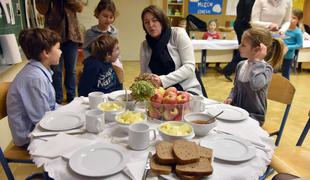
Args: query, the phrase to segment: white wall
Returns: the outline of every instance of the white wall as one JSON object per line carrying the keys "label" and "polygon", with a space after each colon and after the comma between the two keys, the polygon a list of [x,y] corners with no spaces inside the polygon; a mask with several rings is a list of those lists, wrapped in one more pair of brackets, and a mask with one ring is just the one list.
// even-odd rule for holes
{"label": "white wall", "polygon": [[[121,61],[135,61],[139,60],[139,51],[141,42],[145,39],[145,33],[142,27],[141,20],[140,16],[143,9],[148,6],[152,3],[158,5],[162,4],[160,0],[150,1],[152,0],[114,0],[118,13],[119,11],[119,15],[115,20],[114,24],[119,31],[119,39],[121,51]],[[97,24],[97,19],[93,15],[93,11],[98,4],[99,0],[89,0],[88,5],[84,8],[82,13],[78,15],[80,23],[87,29],[93,25]]]}

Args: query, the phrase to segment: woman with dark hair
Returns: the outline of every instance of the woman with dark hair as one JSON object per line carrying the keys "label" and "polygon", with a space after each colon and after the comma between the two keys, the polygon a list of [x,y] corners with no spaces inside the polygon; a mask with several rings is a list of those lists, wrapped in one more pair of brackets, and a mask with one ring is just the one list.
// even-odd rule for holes
{"label": "woman with dark hair", "polygon": [[198,95],[203,95],[201,86],[195,75],[195,63],[194,50],[190,39],[183,28],[175,27],[171,28],[168,18],[161,9],[152,5],[144,9],[141,16],[143,27],[146,33],[146,40],[142,42],[140,52],[140,61],[141,73],[152,73],[157,75],[155,79],[165,88],[173,86],[179,90],[183,90]]}

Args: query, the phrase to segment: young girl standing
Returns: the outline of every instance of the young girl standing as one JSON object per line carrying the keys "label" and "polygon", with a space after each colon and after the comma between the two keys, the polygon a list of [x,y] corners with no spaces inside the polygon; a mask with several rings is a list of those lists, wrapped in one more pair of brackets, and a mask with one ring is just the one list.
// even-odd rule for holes
{"label": "young girl standing", "polygon": [[283,63],[282,66],[282,76],[288,79],[289,79],[290,71],[291,66],[295,55],[295,51],[301,48],[303,43],[303,34],[301,30],[298,26],[298,25],[303,17],[303,13],[302,11],[298,9],[294,9],[292,12],[290,25],[288,30],[287,30],[285,34],[288,37],[284,39],[284,42],[287,46],[288,50],[284,57]]}
{"label": "young girl standing", "polygon": [[[241,57],[247,58],[247,60],[242,61],[237,65],[235,78],[234,85],[228,98],[223,103],[235,105],[242,108],[248,111],[251,117],[259,121],[260,125],[263,125],[264,121],[264,118],[267,106],[267,89],[270,82],[272,78],[273,67],[277,67],[281,64],[283,56],[283,42],[280,40],[272,38],[271,33],[267,29],[263,28],[251,28],[243,33],[241,43],[239,49]],[[268,48],[270,52],[266,52]],[[268,57],[265,55],[268,54]]]}
{"label": "young girl standing", "polygon": [[[98,24],[93,26],[85,32],[84,39],[83,49],[84,57],[85,59],[91,55],[90,46],[90,44],[96,40],[99,36],[103,34],[107,34],[117,38],[118,34],[118,30],[112,25],[115,20],[115,18],[117,15],[116,7],[113,1],[111,0],[100,0],[100,1],[94,11],[94,15],[98,20]],[[118,58],[113,64],[113,68],[117,71],[119,77],[123,77],[123,69],[122,64]]]}

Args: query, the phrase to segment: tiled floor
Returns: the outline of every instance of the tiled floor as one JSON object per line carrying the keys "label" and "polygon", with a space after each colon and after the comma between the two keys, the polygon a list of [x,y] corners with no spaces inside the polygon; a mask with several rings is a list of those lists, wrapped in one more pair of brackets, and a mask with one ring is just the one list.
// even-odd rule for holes
{"label": "tiled floor", "polygon": [[[308,118],[308,115],[310,100],[309,92],[310,88],[310,83],[307,82],[310,80],[310,72],[302,72],[295,75],[293,73],[291,76],[291,81],[294,85],[296,89],[296,92],[293,103],[285,130],[282,139],[280,146],[294,146]],[[203,81],[207,91],[209,98],[211,98],[219,101],[223,101],[228,95],[232,86],[232,83],[227,81],[224,77],[216,72],[212,69],[208,69],[207,75],[203,76]],[[275,126],[279,126],[280,120],[282,116],[283,112],[284,106],[277,104],[278,103],[269,102],[268,107],[267,119],[272,121]],[[132,83],[134,78],[139,72],[139,62],[124,62],[125,76],[125,81],[124,85],[128,88]],[[39,171],[33,166],[17,165],[19,166],[13,166],[14,175],[16,176],[16,179],[22,179],[33,172]],[[304,143],[303,146],[310,151],[310,147],[309,134]],[[2,172],[0,172],[0,179],[6,179]]]}

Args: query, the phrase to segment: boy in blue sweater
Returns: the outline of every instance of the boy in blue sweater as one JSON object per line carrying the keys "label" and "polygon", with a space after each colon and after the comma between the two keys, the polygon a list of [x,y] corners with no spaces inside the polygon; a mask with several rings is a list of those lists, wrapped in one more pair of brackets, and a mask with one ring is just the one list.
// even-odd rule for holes
{"label": "boy in blue sweater", "polygon": [[79,96],[88,96],[89,93],[95,91],[100,91],[104,93],[109,93],[113,91],[120,90],[123,88],[112,65],[112,63],[116,61],[119,56],[120,52],[118,43],[117,39],[107,34],[103,34],[96,39],[91,45],[91,56],[84,60],[84,64],[83,73],[80,79],[79,84],[78,90]]}
{"label": "boy in blue sweater", "polygon": [[299,23],[303,17],[303,13],[302,11],[298,9],[294,9],[292,12],[291,18],[291,22],[289,28],[286,32],[285,35],[289,38],[284,39],[285,44],[287,45],[288,51],[285,55],[284,58],[282,65],[282,76],[288,79],[289,79],[290,71],[291,66],[295,55],[295,50],[299,49],[302,47],[303,41],[303,35],[301,30],[298,26]]}

